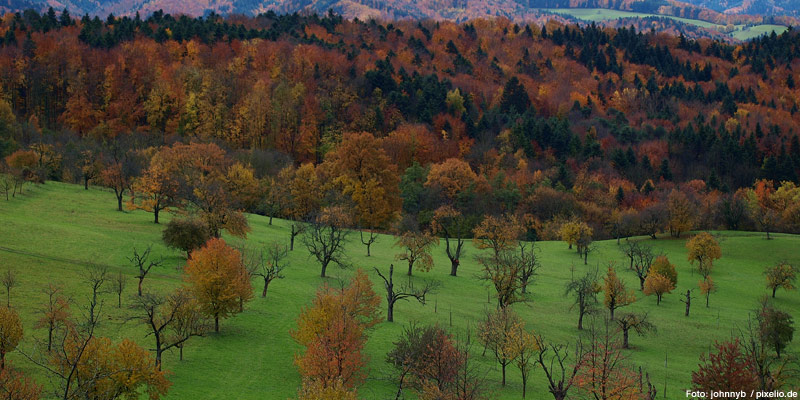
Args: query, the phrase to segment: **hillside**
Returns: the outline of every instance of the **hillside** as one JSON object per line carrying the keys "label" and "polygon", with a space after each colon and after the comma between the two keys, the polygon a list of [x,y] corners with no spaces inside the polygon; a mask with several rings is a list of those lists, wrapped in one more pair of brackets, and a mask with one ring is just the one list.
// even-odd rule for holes
{"label": "hillside", "polygon": [[[88,263],[107,265],[113,275],[120,272],[130,279],[119,309],[115,293],[103,293],[102,322],[99,333],[116,341],[129,336],[147,348],[153,344],[143,325],[129,319],[135,312],[128,308],[135,293],[134,269],[127,259],[134,249],[153,245],[154,256],[163,256],[167,262],[144,281],[147,290],[165,291],[182,284],[180,269],[186,261],[180,252],[165,248],[160,240],[162,227],[152,223],[152,218],[144,212],[115,212],[114,194],[106,189],[50,182],[30,186],[10,201],[0,200],[0,237],[4,237],[0,252],[5,267],[16,271],[20,280],[10,300],[22,315],[26,338],[19,347],[26,352],[33,352],[33,338],[46,338],[46,331],[32,327],[46,298],[41,289],[49,282],[57,282],[73,300],[73,311],[78,312],[88,300],[89,290],[82,275]],[[244,313],[222,322],[221,333],[190,339],[181,362],[176,351],[167,353],[164,363],[173,385],[165,399],[239,399],[288,398],[294,396],[301,380],[292,358],[301,348],[288,336],[302,307],[309,303],[318,284],[352,276],[353,270],[331,269],[331,279],[318,278],[319,267],[301,245],[290,254],[286,278],[274,281],[266,298],[260,298],[259,281],[253,280],[256,297],[246,305]],[[647,311],[658,331],[645,337],[631,336],[632,349],[624,352],[634,366],[642,366],[661,389],[666,385],[669,394],[683,393],[701,355],[717,340],[727,339],[745,324],[760,295],[766,294],[762,272],[763,266],[781,260],[800,263],[795,250],[800,244],[800,236],[776,235],[767,242],[760,233],[720,232],[723,256],[715,265],[714,278],[719,287],[706,309],[700,296],[693,303],[690,317],[685,317],[679,294],[696,287],[697,278],[686,258],[685,240],[638,238],[668,256],[678,267],[678,288],[657,306],[655,298],[636,293],[639,299],[628,311]],[[434,250],[435,267],[429,272],[415,272],[415,280],[432,279],[443,285],[423,306],[414,301],[398,303],[395,323],[380,323],[369,335],[367,346],[369,377],[359,392],[362,398],[379,399],[395,394],[392,372],[384,357],[403,329],[411,323],[442,325],[463,340],[467,328],[474,330],[486,307],[487,288],[475,277],[480,269],[474,258],[480,252],[470,245],[458,278],[448,276],[448,263],[441,245]],[[563,242],[538,242],[542,267],[532,287],[532,302],[514,306],[532,330],[553,341],[567,343],[579,333],[575,328],[577,314],[562,291],[574,267],[578,274],[613,260],[621,267],[627,262],[614,241],[598,242],[587,267]],[[392,238],[381,234],[368,259],[356,235],[352,236],[346,249],[355,267],[368,271],[379,294],[382,289],[372,267],[386,269],[398,251]],[[490,354],[481,357],[481,345],[472,345],[479,371],[487,377],[486,391],[494,399],[518,399],[521,385],[517,370],[509,367],[507,387],[499,386],[499,371]],[[246,242],[227,237],[230,242],[255,246],[289,240],[288,222],[278,219],[270,226],[266,217],[248,215],[252,230]],[[47,374],[15,352],[10,354],[11,361],[49,389]],[[774,304],[785,310],[800,310],[799,293],[780,291]],[[535,370],[528,394],[537,399],[548,396],[541,369]],[[632,289],[638,286],[635,274],[620,267],[619,274]],[[788,350],[800,350],[796,339]],[[664,355],[668,355],[668,368],[664,369]]]}

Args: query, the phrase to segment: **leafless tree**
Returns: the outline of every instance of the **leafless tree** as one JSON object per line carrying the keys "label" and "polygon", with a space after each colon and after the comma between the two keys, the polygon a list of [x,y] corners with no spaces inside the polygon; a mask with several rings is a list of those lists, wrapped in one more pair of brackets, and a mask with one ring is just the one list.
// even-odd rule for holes
{"label": "leafless tree", "polygon": [[387,313],[387,322],[393,322],[394,304],[400,300],[407,300],[412,297],[424,305],[426,300],[426,295],[434,292],[439,286],[437,282],[428,281],[421,287],[415,287],[409,276],[409,282],[396,287],[393,281],[393,264],[391,264],[389,270],[388,277],[381,273],[379,269],[375,268],[376,272],[383,281],[387,293],[386,296],[388,306]]}
{"label": "leafless tree", "polygon": [[138,271],[136,278],[138,279],[138,295],[142,297],[142,287],[143,281],[152,268],[161,266],[163,263],[163,258],[159,258],[158,260],[150,260],[152,246],[148,246],[145,251],[140,254],[134,247],[133,256],[129,258],[129,261],[137,267]]}
{"label": "leafless tree", "polygon": [[18,284],[15,273],[9,267],[5,272],[0,279],[0,283],[5,287],[7,295],[7,307],[10,307],[11,289],[17,286]]}

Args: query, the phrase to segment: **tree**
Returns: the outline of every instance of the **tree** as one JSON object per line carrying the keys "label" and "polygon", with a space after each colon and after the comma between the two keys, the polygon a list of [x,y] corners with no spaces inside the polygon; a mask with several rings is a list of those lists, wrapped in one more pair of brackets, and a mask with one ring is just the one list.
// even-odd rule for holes
{"label": "tree", "polygon": [[107,187],[111,188],[114,192],[117,199],[118,211],[123,211],[122,205],[125,192],[131,188],[132,180],[132,174],[124,163],[119,161],[108,164],[100,175],[102,184]]}
{"label": "tree", "polygon": [[628,313],[624,313],[614,320],[617,325],[623,334],[623,338],[622,347],[625,349],[629,349],[629,331],[632,330],[639,336],[644,336],[650,332],[655,332],[656,328],[648,319],[647,313],[642,314]]}
{"label": "tree", "polygon": [[23,336],[23,330],[22,323],[18,314],[16,311],[9,307],[0,307],[0,370],[5,369],[5,360],[6,354],[12,351],[16,348]]}
{"label": "tree", "polygon": [[764,272],[767,278],[767,288],[772,289],[772,298],[775,298],[777,289],[779,288],[783,288],[787,290],[794,290],[795,288],[794,283],[796,279],[797,271],[792,265],[785,262],[780,262],[774,266],[766,268]]}
{"label": "tree", "polygon": [[412,275],[413,268],[415,264],[418,270],[426,272],[431,270],[434,265],[433,257],[431,255],[432,247],[438,244],[438,238],[426,233],[407,232],[399,237],[395,245],[403,249],[403,253],[396,254],[396,260],[405,260],[408,264],[408,276]]}
{"label": "tree", "polygon": [[618,278],[615,270],[612,265],[609,265],[607,274],[604,280],[604,289],[605,295],[604,302],[605,306],[610,312],[610,319],[614,320],[614,313],[616,309],[629,305],[636,301],[633,291],[628,291],[623,281]]}
{"label": "tree", "polygon": [[47,287],[43,289],[43,293],[49,298],[41,311],[42,316],[36,321],[35,329],[47,328],[48,332],[47,349],[48,353],[52,350],[53,336],[56,330],[69,323],[70,307],[68,299],[61,294],[62,288],[51,283]]}
{"label": "tree", "polygon": [[645,283],[644,294],[648,296],[654,294],[657,298],[657,305],[659,305],[663,295],[670,293],[675,287],[669,278],[658,273],[654,274],[651,273],[648,277]]}
{"label": "tree", "polygon": [[445,252],[451,263],[451,276],[457,276],[457,271],[460,264],[460,260],[464,252],[463,246],[470,231],[469,223],[463,215],[453,207],[448,205],[444,205],[435,210],[431,224],[433,234],[440,234],[444,236],[445,242]]}
{"label": "tree", "polygon": [[172,219],[162,233],[162,239],[167,246],[171,248],[178,249],[185,252],[187,259],[191,259],[191,253],[196,249],[200,248],[210,239],[209,230],[206,224],[202,221],[198,219]]}
{"label": "tree", "polygon": [[376,267],[375,270],[378,275],[384,282],[384,286],[386,290],[387,308],[387,322],[393,322],[394,308],[395,303],[400,300],[407,300],[412,297],[425,306],[426,299],[426,295],[433,292],[439,286],[432,282],[427,282],[420,288],[415,288],[409,277],[409,282],[396,287],[393,281],[393,264],[391,264],[389,270],[388,277],[383,275]]}
{"label": "tree", "polygon": [[685,193],[677,189],[673,189],[670,193],[667,200],[668,206],[668,213],[669,215],[667,225],[671,235],[676,238],[679,238],[682,232],[690,231],[693,227],[695,218],[693,210],[694,208]]}
{"label": "tree", "polygon": [[484,280],[495,289],[497,299],[499,308],[503,309],[514,303],[526,301],[526,295],[522,293],[523,281],[521,278],[524,266],[519,255],[512,251],[504,251],[496,256],[481,256],[477,257],[481,267],[479,279]]}
{"label": "tree", "polygon": [[103,265],[88,265],[82,274],[85,283],[88,284],[92,292],[88,308],[88,318],[87,325],[92,326],[96,325],[98,323],[102,306],[102,303],[98,296],[104,292],[103,287],[108,279],[108,267]]}
{"label": "tree", "polygon": [[421,395],[428,389],[434,388],[438,393],[455,393],[457,388],[459,369],[463,367],[464,359],[457,349],[451,336],[443,329],[437,325],[421,327],[413,324],[404,329],[398,341],[394,342],[394,347],[387,355],[386,362],[394,367],[398,374],[397,379],[398,390],[395,398],[400,399],[404,389],[410,388]]}
{"label": "tree", "polygon": [[600,400],[621,400],[635,398],[637,382],[634,372],[626,365],[626,359],[621,350],[615,332],[611,331],[608,321],[606,320],[602,327],[592,326],[587,337],[589,344],[585,347],[585,352],[581,361],[581,367],[576,378],[576,386],[592,398]]}
{"label": "tree", "polygon": [[757,315],[759,327],[759,335],[762,342],[768,345],[775,351],[778,358],[780,358],[781,353],[792,340],[794,331],[792,316],[785,312],[776,309],[768,304],[764,301],[760,310]]}
{"label": "tree", "polygon": [[716,353],[701,354],[699,370],[692,372],[692,384],[695,389],[708,392],[722,388],[739,391],[744,390],[747,394],[758,388],[757,378],[753,372],[752,360],[743,351],[740,341],[737,337],[733,340],[715,344]]}
{"label": "tree", "polygon": [[583,255],[583,246],[587,246],[591,243],[592,229],[584,222],[573,220],[562,224],[559,230],[559,235],[563,241],[565,241],[568,245],[569,249],[572,249],[575,244],[579,255]]}
{"label": "tree", "polygon": [[579,330],[583,330],[583,317],[596,311],[597,298],[597,294],[603,290],[598,281],[597,270],[587,272],[583,277],[575,279],[573,270],[573,275],[570,281],[566,286],[565,295],[572,294],[575,300],[571,308],[577,307],[579,312],[578,325]]}
{"label": "tree", "polygon": [[[278,178],[290,179],[288,183],[290,195],[290,205],[287,213],[294,222],[291,224],[290,251],[293,251],[295,237],[301,234],[306,230],[306,226],[300,221],[305,219],[311,215],[318,212],[319,207],[322,196],[322,186],[313,164],[307,163],[294,170],[279,173]],[[286,175],[284,178],[282,174]]]}
{"label": "tree", "polygon": [[366,338],[365,331],[379,322],[380,318],[378,310],[380,299],[372,289],[372,284],[364,271],[358,270],[348,286],[340,288],[333,288],[325,284],[318,290],[311,306],[304,308],[298,318],[297,327],[291,334],[295,341],[305,348],[305,352],[294,359],[303,378],[315,381],[325,389],[339,381],[348,389],[355,387],[366,377],[362,369],[366,361],[362,353]]}
{"label": "tree", "polygon": [[141,296],[143,288],[143,282],[150,270],[155,267],[160,267],[163,263],[163,258],[155,259],[151,260],[150,258],[152,246],[148,246],[141,255],[135,247],[133,251],[133,256],[127,259],[136,267],[137,271],[136,277],[138,280],[138,295]]}
{"label": "tree", "polygon": [[512,332],[521,328],[522,322],[517,314],[512,310],[508,308],[501,308],[501,309],[488,313],[485,321],[480,323],[478,329],[479,338],[490,351],[494,354],[496,361],[500,364],[502,373],[502,386],[506,385],[506,367],[515,361],[517,356],[511,343],[512,337]]}
{"label": "tree", "polygon": [[133,180],[131,188],[131,198],[128,204],[129,209],[140,209],[154,214],[154,223],[159,224],[159,213],[162,211],[168,211],[170,207],[175,207],[180,205],[179,196],[180,184],[175,179],[172,172],[157,162],[153,162],[147,170],[139,177]]}
{"label": "tree", "polygon": [[20,372],[15,370],[9,364],[4,368],[0,369],[0,398],[7,400],[39,400],[42,390],[42,386],[38,385],[31,379]]}
{"label": "tree", "polygon": [[686,307],[685,310],[685,316],[688,317],[690,312],[691,302],[693,298],[690,289],[687,289],[687,291],[684,298],[681,298],[680,301],[684,303]]}
{"label": "tree", "polygon": [[185,280],[189,286],[189,291],[198,302],[202,311],[206,315],[214,318],[214,331],[219,333],[219,320],[240,311],[240,301],[249,300],[252,296],[252,288],[248,273],[242,264],[240,253],[226,244],[224,240],[212,238],[204,247],[196,251],[192,259],[188,260],[184,270],[186,274]]}
{"label": "tree", "polygon": [[251,272],[252,275],[261,277],[264,281],[264,285],[262,293],[262,298],[266,297],[269,284],[274,280],[284,278],[282,272],[288,265],[288,261],[285,260],[288,255],[288,248],[284,245],[275,242],[267,245],[262,249],[257,263]]}
{"label": "tree", "polygon": [[125,288],[127,285],[128,277],[121,272],[111,278],[112,289],[118,296],[118,308],[121,308],[121,298]]}
{"label": "tree", "polygon": [[[202,336],[207,329],[203,319],[197,317],[198,311],[193,318],[186,319],[188,313],[198,309],[198,305],[188,292],[182,288],[168,295],[162,295],[147,292],[135,299],[132,307],[139,313],[138,320],[147,327],[148,333],[155,341],[154,351],[156,369],[161,370],[163,353],[172,348],[180,347],[182,352],[182,345],[193,336]],[[178,326],[183,322],[190,322],[185,326]]]}
{"label": "tree", "polygon": [[0,283],[5,287],[7,296],[7,307],[10,307],[11,289],[17,286],[18,284],[15,273],[9,267],[5,272],[0,278]]}
{"label": "tree", "polygon": [[751,217],[753,218],[760,230],[766,233],[767,240],[770,240],[770,233],[779,219],[779,215],[778,204],[775,200],[775,195],[774,182],[762,179],[756,182],[753,188],[746,192],[746,198]]}
{"label": "tree", "polygon": [[475,227],[473,231],[474,235],[473,241],[478,249],[491,249],[496,258],[502,251],[512,249],[517,243],[524,230],[522,225],[514,215],[506,215],[502,217],[496,217],[488,214],[479,225]]}
{"label": "tree", "polygon": [[639,215],[639,222],[642,233],[649,235],[652,239],[656,239],[658,233],[662,231],[666,223],[668,212],[662,203],[657,203],[642,209]]}
{"label": "tree", "polygon": [[523,387],[522,394],[523,400],[526,396],[527,386],[530,374],[535,366],[535,361],[534,356],[539,352],[539,342],[537,336],[532,332],[525,330],[521,324],[517,329],[511,331],[508,343],[509,349],[509,353],[516,355],[514,363],[520,371]]}
{"label": "tree", "polygon": [[584,357],[582,344],[577,341],[574,353],[572,353],[573,364],[570,368],[569,361],[571,352],[568,345],[546,343],[540,336],[537,341],[538,345],[537,363],[542,369],[547,379],[548,387],[548,391],[553,395],[555,400],[565,400],[570,390],[577,381],[576,377],[580,371]]}
{"label": "tree", "polygon": [[694,265],[697,261],[697,271],[705,278],[709,276],[713,267],[713,262],[721,257],[721,249],[717,241],[712,235],[707,232],[703,232],[689,239],[686,244],[688,251],[688,260]]}
{"label": "tree", "polygon": [[711,293],[716,292],[717,288],[711,276],[707,277],[699,281],[698,286],[701,292],[701,294],[705,295],[706,301],[706,307],[709,308],[709,300]]}
{"label": "tree", "polygon": [[627,241],[622,245],[621,250],[628,257],[630,261],[629,269],[635,272],[640,282],[640,290],[644,290],[645,280],[646,280],[655,256],[651,247],[643,243],[636,241]]}
{"label": "tree", "polygon": [[333,263],[343,268],[347,266],[347,257],[344,249],[344,245],[349,232],[346,228],[350,220],[348,215],[342,207],[326,207],[308,226],[303,237],[303,242],[310,253],[321,264],[321,277],[326,277],[326,271],[328,266]]}

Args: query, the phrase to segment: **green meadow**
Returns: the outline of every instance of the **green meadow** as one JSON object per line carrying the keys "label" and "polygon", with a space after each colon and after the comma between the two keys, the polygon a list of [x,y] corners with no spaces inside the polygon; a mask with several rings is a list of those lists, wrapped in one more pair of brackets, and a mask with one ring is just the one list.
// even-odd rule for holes
{"label": "green meadow", "polygon": [[[800,265],[800,236],[777,234],[767,241],[761,233],[719,231],[723,256],[715,263],[713,277],[719,288],[707,309],[697,289],[698,277],[686,259],[685,239],[642,239],[667,256],[678,268],[678,288],[657,306],[655,297],[643,296],[615,241],[598,241],[587,266],[564,242],[538,242],[541,268],[533,286],[531,302],[513,306],[530,328],[550,341],[567,343],[578,337],[577,312],[571,309],[572,300],[563,294],[571,273],[581,274],[593,267],[604,272],[609,262],[616,262],[619,274],[636,293],[639,301],[622,311],[648,312],[658,331],[646,337],[631,336],[632,349],[624,351],[631,364],[648,371],[662,398],[665,385],[668,398],[682,398],[702,353],[708,351],[715,341],[729,338],[743,328],[762,295],[767,295],[763,268],[781,260]],[[88,263],[108,265],[112,273],[122,272],[130,277],[121,309],[113,292],[104,294],[100,334],[116,340],[129,336],[148,348],[152,345],[144,327],[128,318],[135,313],[125,305],[136,290],[135,270],[127,260],[134,249],[152,245],[154,254],[165,258],[165,266],[152,272],[144,282],[146,290],[168,290],[182,284],[181,269],[185,261],[183,254],[165,247],[161,241],[162,225],[152,224],[152,215],[141,211],[117,212],[114,194],[104,189],[50,182],[39,186],[27,185],[24,193],[8,201],[0,200],[0,271],[13,268],[21,284],[12,291],[12,304],[22,315],[26,338],[43,337],[47,332],[33,328],[45,297],[41,289],[50,282],[62,285],[73,301],[72,310],[77,312],[86,303],[90,291],[81,274]],[[319,267],[298,242],[283,279],[271,283],[267,298],[260,298],[260,282],[253,280],[255,297],[247,304],[243,313],[221,322],[221,333],[190,339],[181,362],[176,352],[165,354],[164,365],[173,384],[167,399],[287,399],[295,395],[301,380],[292,359],[300,349],[289,334],[302,307],[309,303],[320,284],[349,278],[354,271],[329,267],[330,278],[319,278]],[[495,305],[487,302],[488,288],[476,278],[479,268],[474,256],[479,252],[470,246],[457,277],[451,277],[442,244],[435,250],[435,267],[429,272],[415,272],[414,279],[438,280],[442,285],[424,306],[415,302],[400,302],[395,309],[395,323],[380,323],[369,335],[366,351],[369,357],[369,378],[359,391],[361,399],[394,399],[393,372],[384,357],[407,324],[440,324],[460,339]],[[385,293],[373,268],[388,269],[398,251],[391,236],[381,236],[369,256],[354,234],[347,248],[353,264],[368,271],[381,298]],[[521,380],[517,370],[509,366],[507,387],[500,387],[500,368],[478,344],[472,349],[487,380],[486,388],[492,399],[521,399]],[[233,239],[228,241],[254,247],[277,241],[289,243],[288,222],[276,219],[270,226],[266,217],[250,215],[251,232],[245,244]],[[16,352],[9,355],[14,364],[47,387],[49,376]],[[798,317],[800,293],[779,290],[774,305]],[[531,399],[550,399],[541,370],[537,369],[528,390]],[[697,292],[689,317],[685,317],[680,295],[690,289]],[[33,341],[25,339],[19,348],[32,352]],[[800,338],[796,338],[788,350],[800,352]]]}
{"label": "green meadow", "polygon": [[[686,24],[723,31],[727,26],[701,20],[684,18],[657,14],[625,11],[597,8],[542,8],[538,10],[569,16],[583,21],[594,22],[605,21],[626,18],[636,18],[659,17],[672,19]],[[777,35],[783,33],[788,27],[781,25],[763,24],[754,26],[736,25],[733,26],[734,30],[729,33],[729,36],[739,40],[748,40],[765,34],[769,34],[774,31]]]}

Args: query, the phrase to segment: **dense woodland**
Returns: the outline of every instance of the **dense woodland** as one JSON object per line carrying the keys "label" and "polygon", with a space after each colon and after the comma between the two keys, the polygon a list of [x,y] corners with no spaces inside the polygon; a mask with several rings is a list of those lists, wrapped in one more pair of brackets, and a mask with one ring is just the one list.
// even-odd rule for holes
{"label": "dense woodland", "polygon": [[[7,202],[31,184],[54,180],[109,187],[118,209],[144,209],[159,223],[159,213],[176,212],[163,233],[166,244],[186,252],[185,287],[169,295],[148,295],[141,286],[149,270],[161,262],[136,249],[129,260],[138,267],[139,293],[136,308],[156,341],[156,364],[150,365],[146,351],[128,340],[116,345],[94,335],[96,297],[107,273],[90,271],[87,281],[94,283],[88,323],[78,323],[58,311],[58,293],[52,293],[50,332],[64,332],[56,352],[28,358],[55,375],[64,398],[116,398],[147,390],[150,398],[159,398],[170,386],[160,368],[160,353],[220,326],[220,320],[241,311],[252,295],[251,278],[263,277],[263,296],[285,266],[284,258],[298,239],[321,268],[347,265],[344,238],[356,228],[368,254],[377,232],[395,233],[408,276],[431,268],[430,248],[442,238],[455,277],[466,237],[480,249],[481,279],[494,290],[497,306],[478,327],[479,339],[504,369],[513,363],[524,374],[536,363],[545,369],[560,362],[562,379],[548,377],[550,394],[562,400],[571,386],[593,395],[613,384],[616,398],[654,399],[656,390],[644,373],[615,368],[614,375],[596,376],[619,351],[608,326],[618,326],[627,349],[629,330],[642,334],[652,328],[645,315],[614,312],[636,300],[610,265],[605,276],[574,277],[567,287],[583,317],[602,291],[610,316],[604,331],[591,328],[585,347],[575,351],[572,376],[564,365],[568,351],[528,332],[510,306],[527,300],[527,288],[539,268],[534,247],[525,241],[563,239],[587,262],[593,240],[665,233],[678,237],[692,230],[726,229],[800,232],[800,153],[798,100],[800,41],[794,29],[739,45],[619,28],[559,25],[518,25],[502,18],[465,23],[349,21],[339,17],[264,14],[254,18],[188,18],[156,13],[146,18],[74,18],[51,11],[4,15],[0,29],[0,154],[3,160],[0,189]],[[355,389],[365,378],[363,348],[368,330],[379,322],[381,301],[365,273],[359,271],[346,286],[323,285],[290,334],[305,350],[294,361],[304,379],[300,398],[355,398]],[[387,359],[399,372],[398,394],[405,387],[423,398],[485,399],[469,366],[470,355],[440,327],[409,327]],[[728,367],[721,358],[773,364],[731,366],[745,375],[742,387],[769,390],[784,385],[781,352],[791,340],[791,316],[764,303],[758,313],[760,333],[719,345],[691,379],[696,388],[713,388]],[[249,232],[245,211],[291,220],[289,246],[269,249],[255,262],[220,239],[223,233],[244,238]],[[644,245],[621,244],[645,294],[660,297],[676,288],[675,266]],[[687,243],[689,261],[696,266],[706,303],[715,288],[710,274],[721,249],[714,236],[701,232]],[[436,285],[395,285],[392,268],[376,272],[385,284],[389,322],[396,300],[413,298],[423,302]],[[22,335],[18,317],[10,306],[14,278],[10,270],[2,280],[9,295],[2,321],[3,354],[15,348]],[[797,270],[785,263],[766,270],[771,290],[793,288]],[[32,393],[35,398],[41,389],[0,365],[0,378]],[[119,369],[139,372],[135,379],[117,376]],[[96,370],[86,365],[83,356],[102,361]]]}
{"label": "dense woodland", "polygon": [[[800,42],[794,30],[734,46],[714,41],[591,26],[520,26],[503,19],[477,20],[470,23],[404,22],[389,24],[345,20],[332,14],[325,17],[265,14],[252,19],[211,17],[193,19],[156,13],[147,18],[76,19],[52,11],[43,15],[31,12],[4,15],[0,29],[1,152],[8,172],[4,189],[12,195],[24,181],[59,180],[116,186],[118,202],[141,207],[140,196],[150,197],[145,180],[178,180],[179,161],[205,145],[217,150],[203,155],[213,159],[221,179],[237,172],[252,185],[246,201],[232,201],[233,209],[304,220],[331,201],[361,203],[357,219],[366,229],[427,229],[436,209],[450,205],[476,222],[485,212],[515,214],[528,221],[530,238],[552,239],[563,221],[575,217],[590,225],[598,239],[666,229],[675,211],[668,198],[678,198],[689,212],[680,230],[716,228],[797,231],[800,227],[796,185],[800,160],[797,79]],[[300,207],[274,193],[299,173],[310,173],[332,200],[317,195],[314,204]],[[366,222],[375,207],[385,210],[376,221]],[[381,198],[360,198],[347,181],[362,191]],[[641,221],[651,217],[659,219],[653,227]],[[168,172],[152,178],[158,168]]]}

